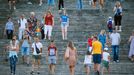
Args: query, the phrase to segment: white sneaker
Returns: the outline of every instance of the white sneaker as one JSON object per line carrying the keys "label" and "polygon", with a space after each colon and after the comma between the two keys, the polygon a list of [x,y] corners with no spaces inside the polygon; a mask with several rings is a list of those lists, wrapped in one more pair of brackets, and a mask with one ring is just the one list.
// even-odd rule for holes
{"label": "white sneaker", "polygon": [[17,7],[14,7],[14,11],[16,8]]}
{"label": "white sneaker", "polygon": [[43,4],[41,3],[38,5],[41,6]]}
{"label": "white sneaker", "polygon": [[122,32],[122,30],[117,30],[120,32]]}
{"label": "white sneaker", "polygon": [[119,63],[119,60],[115,61],[118,63]]}
{"label": "white sneaker", "polygon": [[27,4],[33,4],[31,2],[27,2]]}

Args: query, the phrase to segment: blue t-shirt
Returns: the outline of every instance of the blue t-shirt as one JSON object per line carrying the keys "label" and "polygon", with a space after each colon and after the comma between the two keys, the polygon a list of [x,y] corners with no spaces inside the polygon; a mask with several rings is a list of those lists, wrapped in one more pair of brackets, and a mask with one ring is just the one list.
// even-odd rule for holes
{"label": "blue t-shirt", "polygon": [[62,22],[67,22],[68,20],[68,16],[64,15],[61,15],[61,18]]}

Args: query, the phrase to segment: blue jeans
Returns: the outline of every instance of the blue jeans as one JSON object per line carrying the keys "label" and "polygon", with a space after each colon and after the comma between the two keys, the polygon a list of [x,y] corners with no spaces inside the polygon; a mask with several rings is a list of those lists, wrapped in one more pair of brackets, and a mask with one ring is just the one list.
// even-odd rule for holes
{"label": "blue jeans", "polygon": [[55,5],[55,1],[53,0],[48,0],[48,4],[49,6],[54,5]]}
{"label": "blue jeans", "polygon": [[10,59],[10,67],[11,73],[15,74],[16,69],[17,57],[15,56],[11,56]]}
{"label": "blue jeans", "polygon": [[78,9],[82,9],[83,7],[83,5],[82,0],[77,0],[77,7]]}
{"label": "blue jeans", "polygon": [[113,61],[115,61],[119,60],[119,45],[112,45],[112,51],[113,57]]}

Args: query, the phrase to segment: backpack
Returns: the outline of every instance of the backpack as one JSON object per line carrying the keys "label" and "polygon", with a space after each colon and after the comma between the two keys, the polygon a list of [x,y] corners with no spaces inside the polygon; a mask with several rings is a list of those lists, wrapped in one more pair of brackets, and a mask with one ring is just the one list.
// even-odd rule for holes
{"label": "backpack", "polygon": [[108,25],[108,28],[112,28],[112,20],[109,20],[108,23],[107,27]]}

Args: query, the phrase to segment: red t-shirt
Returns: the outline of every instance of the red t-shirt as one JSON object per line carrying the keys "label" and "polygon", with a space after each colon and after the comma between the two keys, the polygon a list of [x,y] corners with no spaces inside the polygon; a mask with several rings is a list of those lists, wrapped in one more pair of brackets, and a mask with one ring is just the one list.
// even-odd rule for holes
{"label": "red t-shirt", "polygon": [[49,15],[46,15],[45,20],[45,25],[52,25],[53,23],[53,18],[52,20],[53,16],[54,15],[47,16]]}
{"label": "red t-shirt", "polygon": [[51,56],[56,56],[56,52],[57,48],[55,46],[51,47],[53,46],[49,46],[48,49],[48,55]]}
{"label": "red t-shirt", "polygon": [[88,38],[88,44],[91,48],[92,46],[92,40],[94,39]]}

